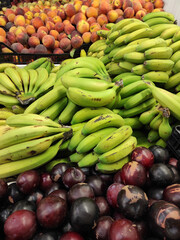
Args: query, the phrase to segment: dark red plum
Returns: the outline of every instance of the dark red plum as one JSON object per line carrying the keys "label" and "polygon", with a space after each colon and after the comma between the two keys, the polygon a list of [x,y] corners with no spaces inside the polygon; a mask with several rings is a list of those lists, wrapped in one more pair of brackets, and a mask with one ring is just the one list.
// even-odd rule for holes
{"label": "dark red plum", "polygon": [[147,169],[148,169],[153,165],[154,161],[154,156],[153,154],[148,148],[144,147],[138,147],[134,149],[131,154],[131,159],[132,161],[136,161],[140,163]]}

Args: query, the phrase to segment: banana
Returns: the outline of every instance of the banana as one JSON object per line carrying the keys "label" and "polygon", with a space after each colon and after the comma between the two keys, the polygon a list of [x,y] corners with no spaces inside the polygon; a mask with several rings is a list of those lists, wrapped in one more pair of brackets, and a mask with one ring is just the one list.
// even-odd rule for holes
{"label": "banana", "polygon": [[130,46],[125,46],[125,47],[118,49],[120,50],[115,53],[117,54],[114,54],[113,59],[115,61],[122,59],[123,59],[124,55],[124,54],[132,52],[134,52],[136,49],[137,44],[136,46],[135,44]]}
{"label": "banana", "polygon": [[125,101],[124,108],[126,109],[130,109],[135,107],[149,99],[152,98],[152,94],[150,89],[146,89],[141,91],[140,92],[135,94],[131,96],[132,97],[128,99],[126,103]]}
{"label": "banana", "polygon": [[11,162],[0,165],[0,178],[5,178],[9,177],[14,176],[28,170],[34,169],[39,167],[45,164],[55,157],[63,141],[63,139],[60,139],[57,143],[50,146],[47,150],[42,153],[35,156],[20,160],[19,161]]}
{"label": "banana", "polygon": [[180,50],[178,51],[177,51],[172,55],[170,59],[175,63],[179,60],[180,60]]}
{"label": "banana", "polygon": [[44,62],[48,60],[48,58],[47,57],[44,57],[40,58],[30,63],[23,68],[27,70],[30,69],[36,69],[41,66]]}
{"label": "banana", "polygon": [[100,29],[102,30],[98,30],[97,33],[98,36],[106,39],[108,34],[109,30],[108,30]]}
{"label": "banana", "polygon": [[15,114],[19,114],[24,113],[24,110],[26,110],[22,107],[18,105],[13,105],[12,108],[12,112]]}
{"label": "banana", "polygon": [[134,22],[138,22],[139,24],[140,20],[133,18],[126,18],[128,19],[124,19],[113,25],[115,26],[112,27],[112,31],[115,31],[120,30],[127,25],[128,25]]}
{"label": "banana", "polygon": [[175,89],[176,92],[179,92],[180,90],[180,84],[178,84]]}
{"label": "banana", "polygon": [[140,122],[139,117],[133,117],[129,118],[124,118],[124,121],[125,125],[129,125],[133,130],[136,129],[141,129],[143,126],[144,125]]}
{"label": "banana", "polygon": [[59,70],[61,66],[59,63],[59,65],[52,68],[51,73],[57,73],[58,69]]}
{"label": "banana", "polygon": [[171,47],[173,51],[173,53],[174,53],[180,50],[180,40],[178,41],[177,41],[173,43],[168,47]]}
{"label": "banana", "polygon": [[150,39],[149,39],[143,42],[138,45],[137,44],[136,51],[141,52],[143,52],[151,48],[158,47],[166,47],[167,45],[166,46],[166,41],[163,39],[159,37],[156,38]]}
{"label": "banana", "polygon": [[132,52],[124,54],[124,60],[129,62],[137,64],[141,64],[145,61],[145,57],[143,53],[139,52]]}
{"label": "banana", "polygon": [[164,148],[166,148],[167,144],[165,140],[164,142],[164,140],[160,138],[155,144],[156,145],[160,146]]}
{"label": "banana", "polygon": [[117,114],[111,113],[113,114],[103,114],[99,116],[95,117],[90,120],[83,126],[82,130],[82,134],[84,134],[86,136],[101,129],[109,127],[120,127],[124,125],[124,121],[122,117]]}
{"label": "banana", "polygon": [[70,162],[77,163],[83,159],[86,155],[87,154],[81,154],[76,152],[72,154],[69,156],[69,158]]}
{"label": "banana", "polygon": [[119,64],[119,66],[127,71],[131,72],[132,68],[136,66],[136,64],[126,61],[120,61]]}
{"label": "banana", "polygon": [[169,39],[164,40],[166,41],[167,48],[168,47],[172,44],[172,39],[171,38]]}
{"label": "banana", "polygon": [[120,35],[121,30],[119,30],[111,32],[108,36],[108,40],[111,42],[114,42]]}
{"label": "banana", "polygon": [[178,60],[174,65],[174,66],[172,70],[174,74],[176,74],[180,72],[180,60]]}
{"label": "banana", "polygon": [[146,82],[145,84],[142,80],[138,80],[140,81],[137,81],[126,86],[121,89],[120,93],[122,98],[125,98],[133,95],[145,89],[147,89]]}
{"label": "banana", "polygon": [[111,50],[108,55],[108,58],[111,59],[114,57],[114,56],[118,51],[123,49],[124,48],[126,47],[124,46],[119,46],[121,47],[116,47]]}
{"label": "banana", "polygon": [[82,128],[86,123],[87,122],[82,122],[80,123],[79,123],[71,125],[71,127],[73,131],[73,133],[74,133],[80,130],[81,128],[82,130]]}
{"label": "banana", "polygon": [[0,66],[0,73],[4,72],[4,70],[8,67],[16,68],[16,65],[12,63],[1,63]]}
{"label": "banana", "polygon": [[3,94],[15,97],[16,95],[16,94],[12,92],[1,84],[0,85],[0,93]]}
{"label": "banana", "polygon": [[116,63],[112,62],[112,63],[109,68],[108,70],[108,74],[111,76],[116,76],[114,75],[120,74],[126,72],[126,69],[125,69],[118,65],[120,64]]}
{"label": "banana", "polygon": [[174,62],[172,60],[168,59],[152,59],[150,60],[146,60],[144,63],[145,68],[151,71],[168,71],[172,69],[174,65]]}
{"label": "banana", "polygon": [[44,68],[39,68],[38,70],[37,68],[38,75],[34,86],[32,90],[32,93],[35,93],[40,87],[41,86],[47,81],[49,75],[47,70]]}
{"label": "banana", "polygon": [[124,87],[130,84],[141,80],[141,76],[136,75],[132,73],[128,72],[130,74],[123,77],[116,76],[112,81],[115,82],[113,81],[121,80],[123,83],[123,87]]}
{"label": "banana", "polygon": [[124,43],[127,44],[135,40],[142,38],[147,38],[151,36],[152,34],[152,29],[150,28],[142,28],[140,29],[128,34],[128,36],[124,39]]}
{"label": "banana", "polygon": [[167,81],[165,85],[165,89],[170,89],[175,87],[180,84],[180,72],[179,72],[175,74],[170,77],[168,81]]}
{"label": "banana", "polygon": [[143,125],[147,125],[148,124],[154,119],[157,114],[158,116],[159,110],[158,112],[158,108],[157,106],[153,106],[155,107],[151,107],[153,108],[149,110],[144,112],[139,116],[139,120]]}
{"label": "banana", "polygon": [[19,91],[16,87],[15,85],[8,76],[4,73],[0,73],[0,84],[10,91],[16,94],[20,93],[19,92]]}
{"label": "banana", "polygon": [[0,94],[0,104],[8,108],[10,108],[14,105],[19,105],[19,102],[15,97],[2,94]]}
{"label": "banana", "polygon": [[156,130],[151,129],[149,132],[147,137],[148,141],[148,142],[152,143],[157,141],[160,137],[158,131]]}
{"label": "banana", "polygon": [[159,127],[158,131],[160,138],[162,138],[166,143],[169,137],[170,137],[172,132],[172,128],[169,122],[169,117],[164,117],[163,115],[163,119],[162,122]]}
{"label": "banana", "polygon": [[24,68],[16,68],[16,69],[18,72],[22,80],[24,93],[27,93],[28,92],[28,88],[30,80],[29,72]]}
{"label": "banana", "polygon": [[79,123],[84,122],[93,118],[100,115],[105,114],[111,113],[113,112],[109,109],[105,107],[94,108],[90,108],[86,107],[87,108],[83,108],[76,112],[73,116],[71,122],[71,124],[75,124]]}
{"label": "banana", "polygon": [[38,73],[37,70],[33,69],[28,69],[27,71],[29,75],[29,85],[28,92],[31,93],[34,87],[38,77]]}
{"label": "banana", "polygon": [[102,163],[106,164],[110,164],[118,161],[128,156],[135,148],[137,144],[137,140],[136,137],[132,136],[129,136],[127,139],[112,149],[100,155],[98,160]]}
{"label": "banana", "polygon": [[180,120],[180,97],[175,94],[172,93],[167,91],[167,90],[154,86],[147,84],[147,86],[151,89],[153,96],[163,107],[167,107],[175,118],[177,118],[177,120]]}
{"label": "banana", "polygon": [[117,47],[114,43],[109,43],[111,44],[107,45],[106,49],[104,49],[104,54],[108,54],[109,53],[114,49]]}
{"label": "banana", "polygon": [[174,36],[172,38],[172,42],[175,42],[180,40],[180,30],[178,30],[175,34],[174,32]]}
{"label": "banana", "polygon": [[143,21],[145,22],[150,19],[159,17],[163,17],[166,18],[170,21],[174,22],[175,20],[174,15],[170,13],[162,11],[162,12],[160,11],[158,12],[152,12],[147,14],[143,17]]}
{"label": "banana", "polygon": [[5,120],[9,117],[15,114],[13,113],[12,112],[1,109],[0,110],[0,118],[1,120]]}
{"label": "banana", "polygon": [[130,109],[123,109],[119,110],[119,115],[124,118],[134,117],[144,112],[145,111],[146,111],[153,107],[156,103],[156,101],[152,98],[150,99],[149,99],[135,107]]}
{"label": "banana", "polygon": [[98,79],[94,78],[84,78],[72,77],[67,74],[65,74],[61,77],[61,81],[64,87],[68,89],[69,87],[73,87],[82,89],[92,91],[102,91],[114,86],[114,83],[103,80]]}
{"label": "banana", "polygon": [[[69,160],[67,159],[69,158],[61,158],[59,159],[55,159],[51,161],[45,165],[45,169],[47,172],[51,172],[51,171],[55,165],[56,165],[60,163],[65,163],[70,164]],[[61,149],[62,145],[61,143],[60,149]]]}
{"label": "banana", "polygon": [[64,141],[61,146],[59,151],[63,152],[64,151],[68,151],[68,147],[70,140],[71,139],[68,139]]}
{"label": "banana", "polygon": [[164,17],[154,17],[156,18],[147,19],[149,20],[145,21],[146,25],[147,23],[149,27],[159,24],[173,24],[173,21],[171,21],[168,19]]}
{"label": "banana", "polygon": [[152,31],[151,34],[151,38],[155,38],[159,36],[161,36],[162,33],[166,30],[172,28],[176,28],[177,30],[177,25],[173,24],[156,24],[158,25],[151,26]]}
{"label": "banana", "polygon": [[145,68],[144,64],[138,64],[140,65],[136,65],[136,66],[132,68],[131,72],[137,75],[142,76],[144,74],[145,74],[149,72],[148,69]]}
{"label": "banana", "polygon": [[162,115],[163,114],[159,113],[151,120],[150,124],[149,124],[151,129],[157,131],[158,131],[158,129],[162,121]]}
{"label": "banana", "polygon": [[123,27],[120,31],[120,35],[122,35],[134,32],[135,31],[140,29],[149,27],[148,24],[145,23],[141,21],[137,22],[139,21],[135,21],[135,22],[129,24]]}
{"label": "banana", "polygon": [[106,29],[107,27],[110,31],[112,29],[115,24],[113,23],[107,23],[106,25]]}
{"label": "banana", "polygon": [[168,47],[159,47],[157,48],[153,48],[149,49],[144,52],[144,55],[146,59],[167,59],[171,58],[173,52],[172,48]]}
{"label": "banana", "polygon": [[86,107],[101,107],[105,106],[113,100],[116,96],[116,89],[119,88],[118,83],[116,83],[114,87],[106,90],[97,92],[85,90],[77,88],[72,87],[68,88],[67,93],[68,98],[73,102],[79,106]]}
{"label": "banana", "polygon": [[15,128],[13,127],[11,127],[7,125],[4,125],[0,126],[0,137],[7,133],[9,131]]}
{"label": "banana", "polygon": [[106,65],[107,64],[112,61],[111,60],[111,59],[108,58],[108,55],[104,55],[106,56],[102,56],[100,59],[102,63]]}
{"label": "banana", "polygon": [[58,118],[59,122],[62,124],[67,124],[71,122],[73,116],[79,109],[79,107],[70,100],[68,98],[68,102],[67,104],[63,110],[60,114]]}
{"label": "banana", "polygon": [[43,63],[37,68],[34,70],[39,70],[41,68],[47,68],[47,67],[49,63],[49,59],[46,59],[48,60]]}
{"label": "banana", "polygon": [[167,39],[168,39],[172,38],[177,31],[180,30],[180,28],[177,24],[176,27],[164,30],[161,34],[160,37],[166,40]]}
{"label": "banana", "polygon": [[111,150],[120,144],[132,135],[132,129],[129,125],[125,125],[113,131],[105,137],[101,139],[94,149],[93,149],[95,153],[100,154],[102,154]]}
{"label": "banana", "polygon": [[101,129],[86,136],[78,145],[76,149],[76,152],[81,153],[86,153],[92,150],[98,143],[102,139],[117,129],[113,127],[111,127],[107,128]]}
{"label": "banana", "polygon": [[67,98],[65,97],[56,102],[46,109],[39,114],[42,116],[47,117],[51,119],[51,120],[55,120],[64,109],[66,107],[67,103]]}
{"label": "banana", "polygon": [[129,160],[129,157],[126,157],[122,159],[121,160],[111,164],[105,164],[100,162],[96,164],[96,168],[95,166],[96,171],[103,173],[108,174],[114,173],[121,169],[128,161],[129,163],[130,158]]}
{"label": "banana", "polygon": [[99,155],[93,152],[90,152],[90,153],[86,155],[79,161],[78,161],[77,165],[80,167],[90,167],[94,165],[98,162],[98,159]]}
{"label": "banana", "polygon": [[18,72],[18,71],[17,72],[15,68],[13,68],[9,67],[5,69],[4,72],[11,80],[18,89],[20,92],[24,92],[23,91],[22,81],[20,76]]}
{"label": "banana", "polygon": [[68,76],[78,78],[76,77],[81,78],[101,78],[101,76],[97,76],[99,75],[94,71],[88,68],[76,68],[69,71],[69,72],[64,74],[62,77],[66,76],[64,75]]}
{"label": "banana", "polygon": [[68,147],[68,150],[72,152],[75,151],[75,150],[80,142],[86,137],[82,134],[81,130],[82,132],[82,126],[81,129],[80,129],[74,133],[70,140]]}
{"label": "banana", "polygon": [[115,39],[117,40],[114,41],[114,45],[117,47],[120,47],[124,45],[125,43],[124,42],[125,38],[130,34],[125,34],[123,35],[122,35]]}
{"label": "banana", "polygon": [[39,98],[31,104],[25,109],[25,113],[38,113],[42,111],[50,106],[54,103],[66,96],[66,89],[62,85],[60,86],[55,88],[51,90]]}
{"label": "banana", "polygon": [[96,41],[90,45],[90,46],[88,50],[88,52],[96,52],[97,49],[106,43],[106,40],[105,39],[101,39],[97,41]]}
{"label": "banana", "polygon": [[166,83],[169,81],[169,74],[168,76],[167,72],[159,71],[151,71],[143,75],[142,76],[142,80],[149,80],[153,82]]}

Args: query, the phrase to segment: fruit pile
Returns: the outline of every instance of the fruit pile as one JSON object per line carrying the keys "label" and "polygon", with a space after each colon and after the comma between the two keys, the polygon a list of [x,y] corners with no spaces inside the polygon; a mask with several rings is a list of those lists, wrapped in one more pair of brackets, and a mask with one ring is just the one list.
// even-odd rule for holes
{"label": "fruit pile", "polygon": [[[130,18],[134,17],[140,19],[148,13],[155,11],[163,11],[164,4],[163,0],[148,1],[142,0],[116,0],[112,1],[106,0],[81,1],[78,0],[62,4],[58,1],[40,1],[15,3],[11,8],[4,8],[0,17],[0,25],[8,29],[7,33],[0,27],[0,42],[6,43],[10,47],[17,53],[47,53],[62,54],[78,48],[84,43],[91,43],[96,41],[100,38],[97,33],[98,30],[107,29],[106,25],[117,22],[125,18]],[[11,51],[9,48],[5,47],[1,50],[6,53]]]}
{"label": "fruit pile", "polygon": [[180,202],[179,198],[180,184],[180,161],[171,157],[167,149],[159,146],[153,146],[149,148],[139,147],[134,149],[131,155],[130,161],[124,165],[122,169],[114,174],[104,174],[97,171],[93,168],[80,168],[68,163],[59,163],[55,165],[47,164],[45,168],[34,170],[25,171],[18,175],[14,182],[8,184],[2,179],[0,179],[0,200],[1,204],[0,211],[0,229],[1,239],[18,240],[115,240],[120,239],[125,240],[159,240],[163,239],[167,240],[176,240],[180,239]]}

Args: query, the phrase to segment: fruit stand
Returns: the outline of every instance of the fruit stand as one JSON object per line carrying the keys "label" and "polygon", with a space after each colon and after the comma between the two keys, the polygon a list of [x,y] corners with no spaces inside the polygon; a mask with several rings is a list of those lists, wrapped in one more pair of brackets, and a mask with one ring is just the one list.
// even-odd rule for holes
{"label": "fruit stand", "polygon": [[[178,17],[170,7],[175,6],[175,1],[168,2],[160,0],[120,0],[110,1],[106,0],[78,1],[64,3],[43,1],[20,3],[20,5],[14,0],[11,9],[2,9],[0,20],[0,89],[0,239],[7,240],[180,240],[180,29]],[[64,24],[64,30],[59,32],[55,29],[56,21]],[[81,16],[77,23],[73,22],[75,17]],[[63,18],[60,12],[66,13]],[[75,8],[76,14],[71,14]],[[30,31],[34,29],[34,34]]]}

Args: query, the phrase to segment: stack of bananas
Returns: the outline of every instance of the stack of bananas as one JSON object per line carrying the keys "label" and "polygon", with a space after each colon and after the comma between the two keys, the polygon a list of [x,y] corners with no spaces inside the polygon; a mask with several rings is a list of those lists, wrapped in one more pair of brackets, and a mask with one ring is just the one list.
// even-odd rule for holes
{"label": "stack of bananas", "polygon": [[17,115],[13,114],[6,119],[6,124],[1,126],[0,127],[1,140],[0,145],[0,177],[2,178],[7,177],[18,174],[29,169],[36,168],[50,161],[57,153],[63,141],[71,137],[72,133],[71,127],[62,126],[52,121],[52,120],[39,115],[33,114],[19,114]]}

